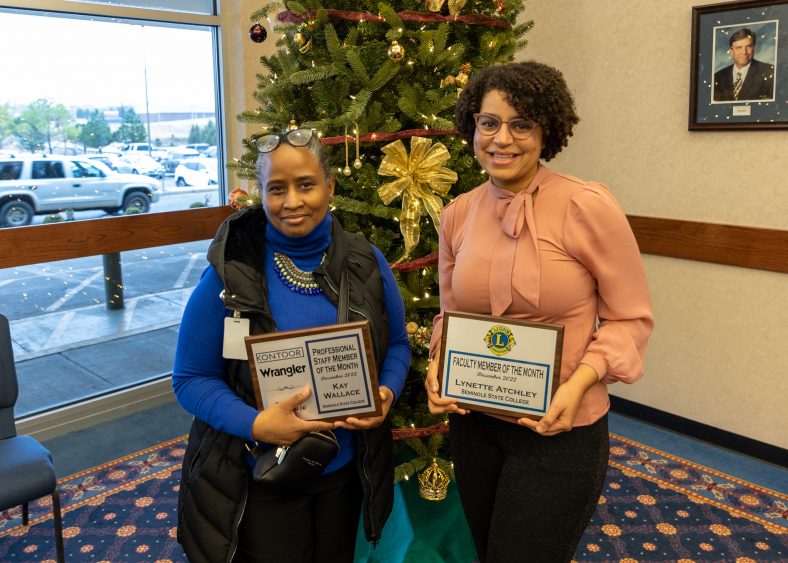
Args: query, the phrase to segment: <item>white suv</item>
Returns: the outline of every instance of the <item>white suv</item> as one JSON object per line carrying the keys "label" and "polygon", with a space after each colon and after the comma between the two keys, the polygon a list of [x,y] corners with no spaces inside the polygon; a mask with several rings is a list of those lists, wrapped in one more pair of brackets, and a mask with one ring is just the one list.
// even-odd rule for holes
{"label": "white suv", "polygon": [[160,183],[155,179],[145,176],[115,173],[101,163],[75,157],[39,156],[25,156],[16,158],[0,158],[0,227],[23,226],[31,223],[34,215],[55,213],[64,210],[93,210],[100,209],[113,213],[121,210],[125,213],[132,208],[144,213],[149,211],[151,203],[158,201],[161,193]]}
{"label": "white suv", "polygon": [[160,148],[154,147],[147,143],[131,143],[126,145],[121,149],[124,156],[143,154],[152,157],[158,161],[162,160],[168,156],[168,154],[166,150]]}

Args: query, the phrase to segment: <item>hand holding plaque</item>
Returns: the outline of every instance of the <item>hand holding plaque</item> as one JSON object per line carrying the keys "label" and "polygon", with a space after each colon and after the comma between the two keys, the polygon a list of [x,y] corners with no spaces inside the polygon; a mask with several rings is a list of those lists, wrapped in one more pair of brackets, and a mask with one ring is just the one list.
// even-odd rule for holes
{"label": "hand holding plaque", "polygon": [[441,397],[456,399],[459,408],[492,413],[511,417],[538,419],[546,413],[559,382],[563,332],[563,325],[538,323],[509,318],[444,311],[440,362],[438,370]]}
{"label": "hand holding plaque", "polygon": [[295,409],[297,416],[305,420],[337,421],[352,417],[359,418],[380,416],[382,412],[369,324],[363,321],[291,331],[287,331],[248,336],[245,340],[257,405],[261,409],[286,400],[305,386],[309,386],[313,393]]}

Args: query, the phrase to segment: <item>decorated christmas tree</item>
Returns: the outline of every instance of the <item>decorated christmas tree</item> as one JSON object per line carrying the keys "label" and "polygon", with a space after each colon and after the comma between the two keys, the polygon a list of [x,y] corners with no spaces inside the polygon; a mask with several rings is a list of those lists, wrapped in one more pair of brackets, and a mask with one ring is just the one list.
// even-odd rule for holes
{"label": "decorated christmas tree", "polygon": [[525,0],[395,0],[390,2],[318,0],[309,2],[269,3],[251,16],[250,37],[257,42],[265,39],[267,26],[278,34],[276,54],[263,58],[255,96],[258,106],[239,115],[240,120],[260,127],[245,143],[246,153],[234,165],[238,178],[254,179],[257,150],[252,140],[267,131],[299,126],[317,129],[335,167],[337,183],[332,211],[346,230],[362,232],[390,260],[405,303],[407,327],[413,348],[413,358],[405,389],[391,414],[396,436],[411,447],[397,471],[397,479],[405,478],[433,463],[450,476],[452,466],[439,455],[445,419],[428,413],[423,385],[432,320],[439,307],[437,269],[438,231],[443,204],[485,181],[466,144],[454,131],[453,115],[458,96],[473,72],[495,63],[508,62],[526,42],[523,38],[533,22],[516,23]]}

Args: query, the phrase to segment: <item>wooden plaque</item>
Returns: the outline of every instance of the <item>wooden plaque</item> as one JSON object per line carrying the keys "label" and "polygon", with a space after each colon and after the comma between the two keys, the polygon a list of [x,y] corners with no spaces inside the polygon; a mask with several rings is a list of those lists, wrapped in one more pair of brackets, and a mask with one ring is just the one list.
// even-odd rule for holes
{"label": "wooden plaque", "polygon": [[312,392],[309,397],[297,410],[297,415],[306,420],[338,421],[350,417],[362,418],[382,415],[382,411],[372,341],[368,321],[361,321],[306,329],[262,334],[244,337],[258,408],[262,409],[288,398],[306,385],[310,385]]}
{"label": "wooden plaque", "polygon": [[526,321],[505,317],[497,317],[445,310],[439,370],[440,396],[457,399],[460,408],[519,418],[539,419],[546,414],[559,383],[564,329],[562,325]]}

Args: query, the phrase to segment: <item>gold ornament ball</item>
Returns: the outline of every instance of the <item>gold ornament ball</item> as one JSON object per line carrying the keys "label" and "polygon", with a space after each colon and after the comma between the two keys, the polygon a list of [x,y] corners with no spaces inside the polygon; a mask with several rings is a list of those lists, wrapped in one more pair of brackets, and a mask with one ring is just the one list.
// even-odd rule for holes
{"label": "gold ornament ball", "polygon": [[294,41],[299,47],[304,45],[306,42],[306,38],[304,34],[300,32],[296,32],[293,38]]}
{"label": "gold ornament ball", "polygon": [[427,327],[423,326],[418,328],[413,337],[416,344],[422,346],[426,346],[429,344],[431,337],[431,330]]}
{"label": "gold ornament ball", "polygon": [[419,328],[417,323],[412,321],[406,324],[406,333],[410,335],[415,334],[418,329]]}
{"label": "gold ornament ball", "polygon": [[343,174],[346,176],[350,176],[352,171],[351,172],[351,168],[349,166],[345,166],[343,170]]}
{"label": "gold ornament ball", "polygon": [[441,87],[448,86],[453,86],[455,83],[455,77],[451,75],[447,75],[441,82],[440,85]]}
{"label": "gold ornament ball", "polygon": [[405,50],[395,39],[391,44],[387,51],[387,53],[390,59],[395,62],[400,62],[404,59],[405,55]]}
{"label": "gold ornament ball", "polygon": [[362,167],[362,162],[360,158],[356,158],[353,164],[353,167],[356,169],[361,169]]}
{"label": "gold ornament ball", "polygon": [[468,75],[462,72],[461,72],[456,76],[455,80],[455,84],[460,88],[464,88],[467,84],[469,79]]}

